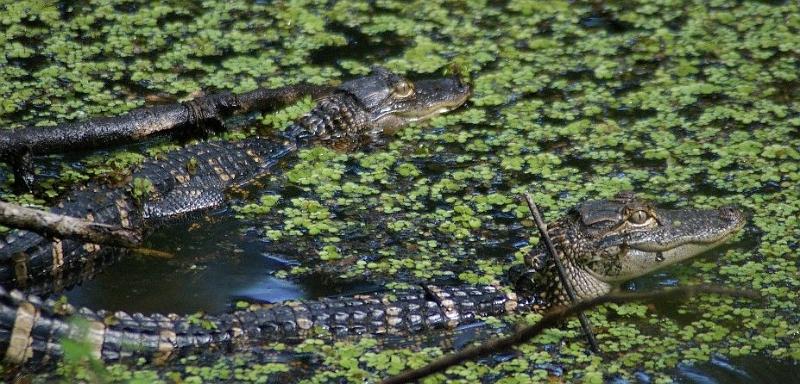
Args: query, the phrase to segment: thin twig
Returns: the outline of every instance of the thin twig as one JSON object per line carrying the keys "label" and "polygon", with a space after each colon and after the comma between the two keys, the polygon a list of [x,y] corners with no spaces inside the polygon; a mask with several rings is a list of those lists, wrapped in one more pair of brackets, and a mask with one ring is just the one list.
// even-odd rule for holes
{"label": "thin twig", "polygon": [[136,254],[143,256],[150,257],[165,259],[170,259],[175,257],[175,254],[168,252],[150,248],[140,247],[135,248],[131,248],[131,251]]}
{"label": "thin twig", "polygon": [[[573,287],[567,276],[563,265],[553,244],[548,232],[547,227],[543,220],[538,208],[528,192],[524,196],[530,211],[539,230],[541,236],[545,243],[547,251],[557,267],[557,269],[562,285],[567,293],[571,304],[574,304],[578,302],[577,296]],[[599,345],[594,335],[591,324],[584,313],[578,313],[579,320],[592,352],[595,353],[600,353]]]}
{"label": "thin twig", "polygon": [[568,307],[560,307],[544,315],[542,319],[535,324],[525,327],[506,337],[493,339],[483,344],[470,347],[455,353],[444,356],[418,369],[410,370],[384,380],[381,384],[391,384],[411,382],[445,370],[461,363],[504,350],[528,341],[546,329],[555,327],[567,318],[606,303],[625,303],[643,301],[684,300],[700,294],[714,294],[755,299],[762,298],[757,292],[752,291],[700,285],[667,289],[644,293],[619,293],[609,294],[584,301]]}
{"label": "thin twig", "polygon": [[34,231],[46,237],[65,238],[72,238],[90,243],[131,248],[138,247],[142,240],[142,234],[138,231],[101,223],[96,223],[73,217],[61,215],[41,210],[24,207],[18,205],[0,201],[0,224],[10,227]]}

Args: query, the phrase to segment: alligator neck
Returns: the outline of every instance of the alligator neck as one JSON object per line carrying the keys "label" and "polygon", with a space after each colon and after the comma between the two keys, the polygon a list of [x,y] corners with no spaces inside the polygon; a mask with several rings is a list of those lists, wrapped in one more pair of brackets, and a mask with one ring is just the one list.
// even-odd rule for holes
{"label": "alligator neck", "polygon": [[[569,227],[571,223],[560,221],[551,225],[548,231],[550,237],[553,242],[568,279],[573,288],[578,299],[583,300],[599,296],[611,291],[612,287],[594,276],[582,266],[587,262],[585,254],[593,254],[590,250],[581,248],[587,243],[580,237],[584,234]],[[561,282],[555,263],[541,240],[541,244],[526,257],[526,264],[535,272],[530,281],[522,281],[525,285],[520,287],[521,291],[533,296],[540,297],[545,306],[562,305],[569,305],[570,301],[567,293]]]}

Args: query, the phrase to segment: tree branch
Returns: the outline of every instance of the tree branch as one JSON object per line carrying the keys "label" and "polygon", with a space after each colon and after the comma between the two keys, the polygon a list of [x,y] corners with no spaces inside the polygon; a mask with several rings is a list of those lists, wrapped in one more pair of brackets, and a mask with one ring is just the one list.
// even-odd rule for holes
{"label": "tree branch", "polygon": [[193,136],[224,130],[223,120],[233,115],[255,111],[268,111],[296,101],[306,95],[318,98],[332,92],[332,87],[306,84],[298,84],[274,89],[259,89],[241,94],[225,92],[196,98],[185,102],[136,109],[119,116],[95,118],[87,121],[62,124],[54,127],[27,127],[11,131],[0,130],[0,161],[6,162],[12,167],[15,177],[15,188],[19,191],[31,190],[33,178],[31,156],[99,148],[137,141],[149,136],[166,133]]}
{"label": "tree branch", "polygon": [[91,222],[85,220],[21,206],[0,201],[0,225],[34,231],[48,237],[71,238],[91,243],[132,248],[138,247],[142,240],[142,234],[137,231],[111,225]]}
{"label": "tree branch", "polygon": [[560,307],[544,315],[542,319],[535,324],[525,327],[506,337],[493,339],[481,345],[473,346],[452,354],[446,355],[421,368],[406,371],[384,380],[381,384],[393,384],[409,382],[420,379],[432,374],[444,371],[448,368],[470,360],[504,350],[528,341],[539,334],[544,330],[556,326],[569,317],[603,304],[610,303],[625,303],[643,301],[672,300],[685,300],[691,297],[702,294],[714,294],[755,299],[761,299],[760,295],[756,292],[748,290],[738,290],[719,287],[701,285],[675,288],[643,293],[619,293],[603,295],[568,307]]}
{"label": "tree branch", "polygon": [[[567,279],[566,272],[549,234],[548,230],[537,207],[530,194],[526,193],[524,198],[533,217],[542,238],[546,246],[545,248],[556,266],[561,283],[567,293],[571,304],[574,304],[578,302],[577,296],[571,282]],[[591,324],[584,313],[579,312],[578,317],[582,328],[589,344],[590,348],[593,353],[599,353],[600,349],[597,341],[594,335]]]}

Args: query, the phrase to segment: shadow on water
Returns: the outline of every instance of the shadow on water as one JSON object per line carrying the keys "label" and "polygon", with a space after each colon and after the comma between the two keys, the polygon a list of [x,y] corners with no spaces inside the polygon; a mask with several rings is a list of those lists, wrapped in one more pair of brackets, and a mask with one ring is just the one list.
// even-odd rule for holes
{"label": "shadow on water", "polygon": [[401,54],[408,43],[393,33],[385,32],[376,36],[370,36],[355,28],[348,27],[342,24],[335,23],[328,25],[327,29],[332,32],[340,33],[347,38],[347,49],[343,49],[338,46],[326,46],[316,49],[310,56],[310,62],[316,65],[336,65],[345,60],[362,60],[366,59],[369,62],[382,62],[380,58],[391,57]]}

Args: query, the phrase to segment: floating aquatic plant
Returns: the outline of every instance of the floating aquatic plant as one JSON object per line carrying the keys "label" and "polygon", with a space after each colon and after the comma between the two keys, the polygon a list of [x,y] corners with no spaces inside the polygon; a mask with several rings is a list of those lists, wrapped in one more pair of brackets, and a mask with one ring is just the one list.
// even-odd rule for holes
{"label": "floating aquatic plant", "polygon": [[[478,0],[451,2],[429,1],[325,2],[299,0],[249,4],[209,1],[188,6],[134,4],[123,1],[55,6],[35,1],[0,5],[0,127],[13,128],[119,114],[142,105],[214,90],[240,91],[299,82],[326,83],[366,72],[373,63],[415,75],[439,72],[455,61],[472,79],[474,94],[467,108],[400,131],[388,146],[350,155],[319,147],[302,151],[296,164],[270,179],[270,190],[237,208],[240,219],[255,222],[271,248],[288,244],[299,249],[298,267],[279,275],[302,281],[308,271],[326,271],[338,278],[359,277],[381,283],[456,279],[471,283],[506,283],[504,273],[538,239],[516,197],[527,190],[533,192],[551,220],[579,201],[633,189],[661,203],[707,207],[738,203],[752,213],[749,227],[730,248],[633,283],[646,287],[672,281],[707,282],[757,289],[770,299],[764,303],[744,305],[736,300],[706,297],[682,304],[608,306],[590,314],[606,355],[589,356],[574,321],[499,359],[474,362],[428,378],[426,382],[494,380],[510,383],[548,380],[596,382],[615,377],[630,379],[643,372],[654,382],[668,382],[677,363],[708,360],[712,355],[737,356],[766,355],[776,359],[800,359],[797,258],[800,208],[798,159],[800,119],[800,6],[795,2],[585,2],[512,0],[502,4]],[[316,363],[292,377],[314,382],[370,379],[420,365],[452,349],[437,343],[437,335],[399,346],[368,337],[353,341],[308,341],[295,346],[279,344],[264,347],[314,354]],[[212,381],[216,380],[265,381],[293,371],[291,364],[265,363],[263,357],[244,352],[211,362],[189,358],[162,370],[116,365],[107,368],[113,380]],[[3,199],[41,205],[87,177],[122,174],[143,160],[143,155],[122,150],[111,155],[84,159],[61,167],[58,180],[45,178],[44,193],[12,196],[9,177],[1,177]],[[279,130],[311,106],[310,100],[254,121],[255,127],[235,136]],[[536,321],[534,314],[489,321],[488,335],[503,331],[505,324]],[[144,194],[147,182],[134,180],[131,188]],[[507,256],[508,244],[520,244],[521,250]]]}

